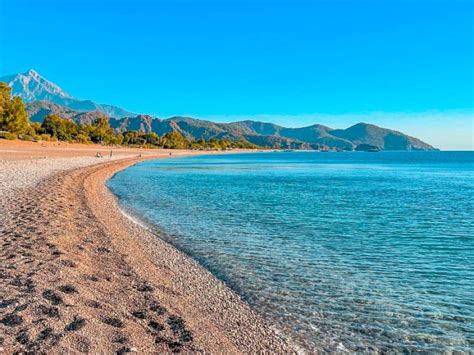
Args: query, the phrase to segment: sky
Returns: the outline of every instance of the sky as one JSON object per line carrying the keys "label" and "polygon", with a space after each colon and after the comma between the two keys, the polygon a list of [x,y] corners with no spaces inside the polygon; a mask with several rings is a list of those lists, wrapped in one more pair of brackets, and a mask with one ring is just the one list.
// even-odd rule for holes
{"label": "sky", "polygon": [[361,121],[382,125],[420,138],[442,149],[474,149],[474,0],[252,0],[94,0],[29,0],[0,0],[0,76],[27,71],[32,68],[74,96],[123,107],[131,111],[164,117],[184,115],[224,122],[243,119],[258,119],[294,127],[320,123],[339,129]]}

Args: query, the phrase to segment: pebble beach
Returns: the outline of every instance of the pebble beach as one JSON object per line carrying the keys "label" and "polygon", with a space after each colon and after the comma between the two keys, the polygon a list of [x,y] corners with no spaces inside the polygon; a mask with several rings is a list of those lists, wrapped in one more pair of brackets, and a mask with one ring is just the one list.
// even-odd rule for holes
{"label": "pebble beach", "polygon": [[[24,351],[45,352],[89,352],[93,353],[158,352],[185,352],[238,353],[261,352],[291,353],[298,350],[281,332],[245,303],[224,284],[193,260],[125,216],[118,208],[116,199],[104,184],[115,173],[142,160],[169,157],[169,151],[151,150],[115,149],[111,158],[104,149],[102,158],[95,158],[96,147],[59,147],[51,145],[39,147],[34,143],[4,142],[0,143],[0,231],[2,248],[0,254],[0,353],[11,353]],[[197,154],[190,151],[173,152],[174,156]]]}

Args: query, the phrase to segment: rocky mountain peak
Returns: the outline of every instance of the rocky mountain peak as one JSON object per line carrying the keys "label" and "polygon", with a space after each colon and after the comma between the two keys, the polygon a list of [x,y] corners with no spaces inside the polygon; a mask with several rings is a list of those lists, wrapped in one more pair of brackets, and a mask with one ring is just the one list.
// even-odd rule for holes
{"label": "rocky mountain peak", "polygon": [[101,112],[108,116],[117,118],[127,116],[133,116],[136,114],[115,106],[96,103],[92,101],[79,99],[73,97],[63,90],[57,85],[43,77],[35,69],[31,69],[26,72],[7,76],[0,78],[0,81],[5,82],[12,88],[12,95],[21,97],[27,103],[35,101],[46,101],[79,111],[92,111],[96,110]]}
{"label": "rocky mountain peak", "polygon": [[27,72],[9,76],[8,77],[0,78],[0,81],[5,81],[12,89],[12,94],[21,97],[24,101],[29,102],[37,100],[48,100],[54,102],[56,98],[71,98],[71,96],[62,90],[60,87],[44,78],[39,73],[32,69],[27,71]]}

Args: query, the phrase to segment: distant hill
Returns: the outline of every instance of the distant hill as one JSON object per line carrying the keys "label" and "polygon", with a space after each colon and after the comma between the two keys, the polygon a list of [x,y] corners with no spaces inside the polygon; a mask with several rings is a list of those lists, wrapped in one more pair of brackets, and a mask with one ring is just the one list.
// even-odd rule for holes
{"label": "distant hill", "polygon": [[430,150],[434,148],[418,139],[413,137],[408,136],[400,132],[379,127],[375,125],[364,123],[359,123],[346,129],[338,129],[330,131],[332,135],[350,141],[355,145],[365,144],[377,147],[384,150],[411,150],[415,149]]}
{"label": "distant hill", "polygon": [[12,94],[20,97],[26,102],[30,102],[38,100],[47,101],[78,111],[98,111],[103,113],[109,117],[113,117],[118,118],[128,116],[134,116],[135,114],[118,107],[110,105],[96,103],[92,101],[75,98],[68,94],[55,84],[49,81],[33,70],[23,73],[6,76],[0,78],[0,82],[6,82],[12,89]]}
{"label": "distant hill", "polygon": [[[132,130],[140,131],[148,133],[155,132],[162,135],[168,132],[177,131],[190,140],[217,138],[215,139],[228,138],[235,140],[245,140],[258,145],[281,149],[311,149],[352,150],[362,144],[373,146],[383,150],[433,150],[434,148],[418,139],[404,134],[400,132],[365,123],[359,123],[346,129],[333,129],[329,127],[317,124],[299,128],[287,128],[275,124],[256,121],[245,121],[229,123],[220,123],[179,116],[163,119],[147,115],[134,115],[129,117],[117,118],[111,118],[110,123],[113,128],[121,132]],[[47,101],[35,101],[27,104],[27,109],[31,120],[35,122],[41,122],[45,116],[51,113],[55,113],[78,123],[89,124],[99,117],[104,116],[103,112],[95,110],[95,111],[82,112]]]}

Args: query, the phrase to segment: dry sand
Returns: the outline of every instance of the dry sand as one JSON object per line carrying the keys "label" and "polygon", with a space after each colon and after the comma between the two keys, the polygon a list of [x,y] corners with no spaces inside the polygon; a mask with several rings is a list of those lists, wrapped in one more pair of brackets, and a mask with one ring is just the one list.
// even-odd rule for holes
{"label": "dry sand", "polygon": [[[42,146],[26,143],[0,141],[0,244],[0,352],[11,353],[18,351],[109,353],[135,351],[144,353],[173,351],[227,353],[270,352],[288,353],[296,350],[282,335],[221,282],[194,261],[123,215],[118,208],[116,199],[103,183],[116,172],[141,160],[169,156],[169,152],[157,150],[116,149],[113,159],[94,157],[97,147],[75,145],[67,147]],[[174,151],[172,155],[196,154],[196,152]]]}

